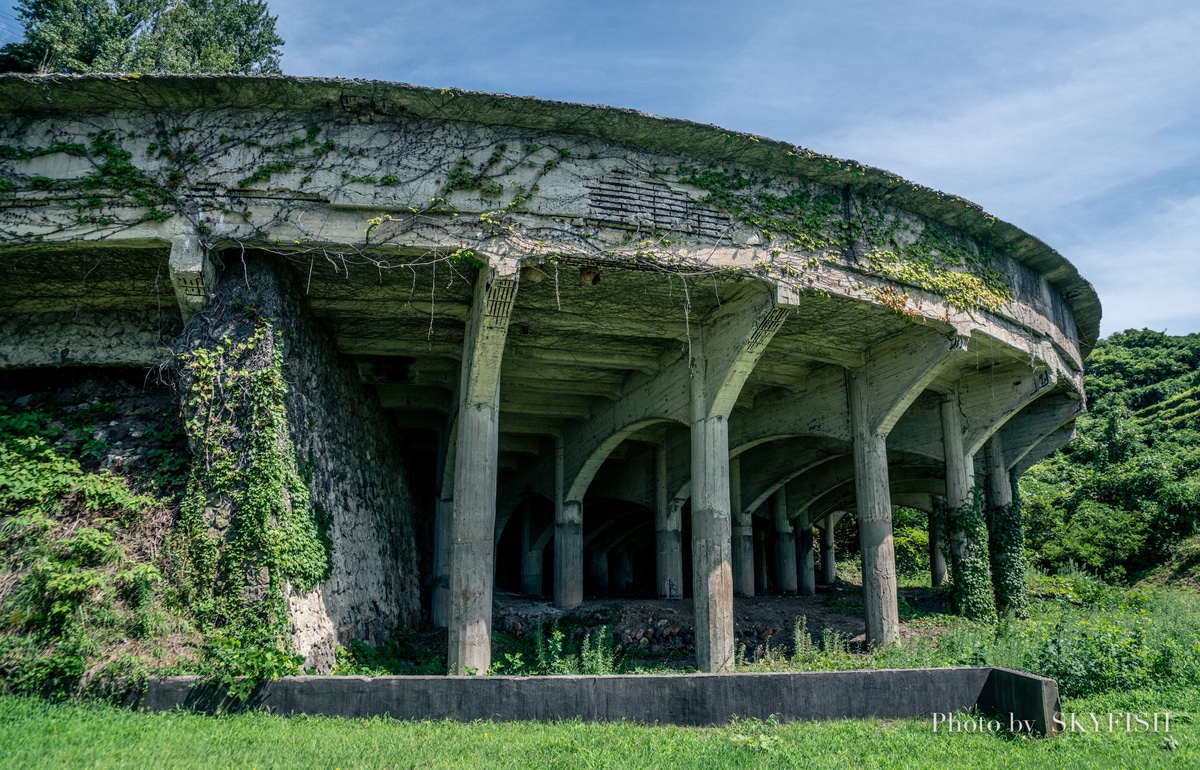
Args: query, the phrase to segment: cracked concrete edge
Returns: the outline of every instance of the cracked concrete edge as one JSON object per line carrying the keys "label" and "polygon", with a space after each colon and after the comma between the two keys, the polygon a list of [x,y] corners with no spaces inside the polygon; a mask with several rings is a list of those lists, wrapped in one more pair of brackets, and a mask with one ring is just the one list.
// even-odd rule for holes
{"label": "cracked concrete edge", "polygon": [[225,700],[220,691],[192,676],[150,679],[137,705],[154,712],[182,708],[209,713],[240,708],[265,709],[272,713],[356,717],[385,716],[409,720],[555,720],[618,721],[699,726],[728,724],[733,717],[806,721],[857,718],[926,718],[976,710],[1000,720],[1005,727],[1018,721],[1052,737],[1059,705],[1057,684],[1053,680],[1010,669],[976,667],[779,673],[507,677],[388,676],[375,678],[323,676],[288,677],[259,685],[244,704]]}

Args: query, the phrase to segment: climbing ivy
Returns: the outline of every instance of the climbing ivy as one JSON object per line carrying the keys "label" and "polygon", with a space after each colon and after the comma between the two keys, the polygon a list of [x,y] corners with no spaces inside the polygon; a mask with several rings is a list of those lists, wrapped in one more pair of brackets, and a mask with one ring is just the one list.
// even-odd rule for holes
{"label": "climbing ivy", "polygon": [[1027,595],[1025,581],[1026,562],[1022,514],[1017,475],[1012,473],[1010,479],[1013,491],[1013,501],[1010,505],[989,508],[989,530],[992,578],[995,595],[996,609],[1002,615],[1010,614],[1022,618],[1028,615]]}
{"label": "climbing ivy", "polygon": [[974,620],[989,622],[996,620],[996,611],[987,553],[988,533],[984,515],[984,493],[978,487],[972,489],[967,501],[963,506],[950,511],[948,516],[951,564],[951,592],[952,608],[955,613]]}
{"label": "climbing ivy", "polygon": [[784,248],[816,252],[844,249],[851,227],[841,215],[842,205],[841,196],[832,191],[816,191],[797,187],[781,193],[770,191],[768,180],[713,166],[703,170],[680,164],[677,169],[680,182],[704,189],[708,194],[702,202],[717,209],[733,214],[743,223],[760,231],[767,241],[780,240]]}
{"label": "climbing ivy", "polygon": [[278,329],[254,309],[245,309],[242,321],[252,331],[239,340],[226,334],[210,347],[197,347],[179,356],[182,379],[188,389],[185,397],[186,431],[198,460],[180,511],[179,546],[186,554],[189,574],[186,583],[201,624],[241,638],[258,637],[268,630],[278,646],[287,647],[284,581],[303,594],[330,574],[330,543],[319,531],[288,433],[283,355],[275,340]]}
{"label": "climbing ivy", "polygon": [[872,242],[885,244],[891,248],[877,246],[868,253],[868,263],[873,271],[893,280],[920,288],[945,298],[949,304],[962,310],[982,309],[995,312],[1012,298],[1008,287],[1000,273],[992,267],[996,256],[993,250],[980,246],[977,252],[958,236],[944,228],[928,223],[907,243],[894,224],[879,231],[869,228],[867,232],[873,235]]}
{"label": "climbing ivy", "polygon": [[[773,181],[714,166],[704,169],[681,165],[677,169],[679,181],[708,191],[702,203],[734,215],[741,223],[757,229],[765,240],[788,250],[852,255],[862,240],[867,244],[865,264],[869,272],[942,296],[952,306],[962,310],[984,309],[996,313],[1012,296],[1002,275],[993,266],[998,253],[985,246],[977,247],[945,227],[927,221],[907,222],[866,199],[853,204],[835,191],[794,188],[785,192],[772,191]],[[908,305],[908,295],[894,291],[876,298],[903,316],[915,319],[918,313]]]}

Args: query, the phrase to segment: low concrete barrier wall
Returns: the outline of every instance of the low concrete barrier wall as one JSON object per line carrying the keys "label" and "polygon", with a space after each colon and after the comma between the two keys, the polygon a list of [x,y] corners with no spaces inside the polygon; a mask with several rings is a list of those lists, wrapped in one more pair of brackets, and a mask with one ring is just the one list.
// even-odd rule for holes
{"label": "low concrete barrier wall", "polygon": [[[512,720],[546,720],[629,721],[699,726],[725,724],[734,716],[794,720],[925,717],[974,710],[999,718],[1007,730],[1011,720],[1034,725],[1037,733],[1052,734],[1059,704],[1057,683],[1024,672],[992,668],[926,669],[788,673],[517,677],[388,676],[375,678],[314,676],[290,677],[260,685],[247,704],[276,713],[358,717],[387,715],[397,719]],[[140,705],[155,712],[182,707],[207,712],[229,705],[216,689],[200,684],[194,676],[151,680]]]}

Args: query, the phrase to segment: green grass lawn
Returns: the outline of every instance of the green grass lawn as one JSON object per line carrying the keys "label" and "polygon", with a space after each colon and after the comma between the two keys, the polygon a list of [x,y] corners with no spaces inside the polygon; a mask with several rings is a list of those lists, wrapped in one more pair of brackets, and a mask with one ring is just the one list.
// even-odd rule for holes
{"label": "green grass lawn", "polygon": [[0,763],[3,767],[346,768],[463,767],[660,768],[797,767],[862,768],[1105,768],[1200,767],[1200,741],[1195,716],[1200,714],[1200,689],[1171,692],[1135,692],[1069,701],[1064,710],[1078,714],[1120,712],[1172,712],[1170,733],[1068,733],[1056,740],[1011,738],[987,734],[933,732],[931,720],[811,722],[774,724],[748,720],[717,728],[581,723],[401,722],[384,719],[353,720],[305,717],[284,718],[257,713],[215,717],[176,712],[161,714],[138,713],[93,702],[54,704],[28,697],[0,696]]}

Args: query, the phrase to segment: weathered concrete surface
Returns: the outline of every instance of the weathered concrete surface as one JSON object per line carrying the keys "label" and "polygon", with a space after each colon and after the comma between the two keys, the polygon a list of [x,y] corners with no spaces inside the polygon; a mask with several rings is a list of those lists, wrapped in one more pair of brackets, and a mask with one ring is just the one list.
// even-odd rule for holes
{"label": "weathered concrete surface", "polygon": [[[409,720],[556,720],[615,721],[702,726],[727,724],[733,717],[796,720],[924,718],[975,709],[1004,719],[1032,720],[1040,733],[1053,735],[1053,717],[1060,707],[1056,682],[1015,670],[986,668],[928,669],[714,675],[654,675],[531,677],[291,677],[260,685],[247,705],[276,713],[356,717],[385,716]],[[197,684],[194,676],[151,680],[140,705],[155,712],[185,707],[210,711],[222,704],[218,693]]]}
{"label": "weathered concrete surface", "polygon": [[[893,638],[896,621],[889,506],[961,491],[961,469],[990,436],[1002,433],[1008,464],[1017,471],[1068,439],[1083,402],[1082,361],[1098,334],[1099,301],[1074,267],[1042,242],[962,201],[873,169],[768,140],[616,109],[378,83],[273,77],[38,77],[0,76],[0,320],[0,367],[118,363],[155,366],[167,358],[180,321],[210,302],[216,266],[267,253],[302,287],[305,308],[353,364],[401,432],[396,441],[438,501],[436,535],[418,543],[428,553],[431,620],[452,626],[453,663],[482,669],[492,589],[533,590],[539,570],[533,534],[513,511],[530,500],[554,514],[552,534],[537,535],[560,607],[582,600],[585,543],[594,542],[593,559],[612,557],[618,590],[691,594],[703,626],[703,668],[726,670],[733,593],[754,593],[751,576],[766,572],[750,543],[774,529],[768,497],[786,488],[789,518],[816,522],[832,511],[857,509],[864,538],[865,600],[873,642]],[[481,350],[472,345],[481,319],[500,309],[473,289],[501,268],[521,285]],[[911,277],[927,269],[1004,289],[989,302],[959,298]],[[961,448],[946,452],[939,403],[959,393]],[[459,414],[467,406],[489,411],[481,422]]]}
{"label": "weathered concrete surface", "polygon": [[1075,268],[1047,245],[1010,224],[985,215],[978,206],[960,197],[937,192],[884,171],[761,137],[732,134],[721,128],[654,116],[632,110],[445,89],[436,89],[373,81],[266,76],[143,76],[135,80],[104,76],[37,76],[7,75],[0,79],[0,110],[22,116],[87,114],[108,110],[200,110],[253,108],[270,113],[297,111],[321,113],[338,110],[365,123],[407,117],[491,126],[512,126],[528,134],[544,132],[593,136],[602,141],[666,152],[684,152],[717,161],[745,163],[778,173],[795,173],[832,187],[882,194],[899,206],[961,229],[1015,253],[1037,273],[1051,276],[1054,291],[1071,298],[1071,311],[1083,330],[1091,332],[1083,344],[1095,344],[1101,308],[1093,290]]}

